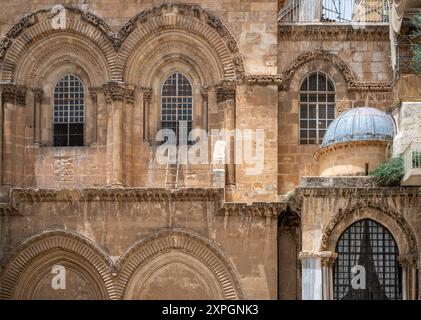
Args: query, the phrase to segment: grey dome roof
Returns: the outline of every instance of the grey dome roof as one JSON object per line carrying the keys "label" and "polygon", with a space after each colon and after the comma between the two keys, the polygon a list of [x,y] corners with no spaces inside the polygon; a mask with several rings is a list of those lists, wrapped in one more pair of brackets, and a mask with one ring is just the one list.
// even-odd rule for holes
{"label": "grey dome roof", "polygon": [[391,116],[375,108],[367,107],[351,108],[342,114],[329,125],[323,140],[322,147],[338,143],[350,141],[381,140],[387,140],[392,141],[395,133],[395,127],[394,122]]}

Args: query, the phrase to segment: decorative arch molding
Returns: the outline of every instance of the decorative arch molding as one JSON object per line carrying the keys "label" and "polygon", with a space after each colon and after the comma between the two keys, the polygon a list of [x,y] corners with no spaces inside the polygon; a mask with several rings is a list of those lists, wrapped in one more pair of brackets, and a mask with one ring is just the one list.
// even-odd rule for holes
{"label": "decorative arch molding", "polygon": [[375,81],[358,81],[356,78],[354,73],[344,61],[336,55],[322,50],[310,50],[300,55],[291,63],[289,67],[282,72],[281,77],[282,81],[278,88],[283,91],[289,91],[291,81],[295,73],[303,66],[311,61],[318,60],[330,63],[333,66],[340,72],[346,82],[348,91],[376,91],[383,92],[391,90],[393,86],[393,82]]}
{"label": "decorative arch molding", "polygon": [[[179,63],[188,66],[199,76],[201,85],[210,85],[224,78],[226,75],[217,55],[212,53],[213,49],[208,47],[205,41],[183,31],[175,30],[166,30],[157,34],[148,41],[141,44],[141,48],[138,48],[129,58],[126,65],[131,67],[125,68],[124,77],[125,82],[133,83],[141,87],[151,87],[153,79],[159,69],[166,65]],[[203,65],[208,65],[206,72],[203,69]],[[195,46],[190,45],[194,42]]]}
{"label": "decorative arch molding", "polygon": [[[107,82],[108,78],[107,62],[105,58],[100,60],[98,58],[103,54],[94,46],[88,45],[80,35],[74,35],[71,40],[63,34],[53,34],[47,36],[34,45],[30,52],[25,53],[20,60],[23,62],[18,64],[14,71],[14,77],[16,82],[21,83],[28,87],[42,87],[44,79],[59,66],[65,64],[77,66],[84,70],[90,80],[90,86],[94,87],[98,87]],[[54,42],[61,44],[59,45],[50,45]]]}
{"label": "decorative arch molding", "polygon": [[0,44],[0,61],[3,70],[2,81],[13,81],[13,72],[20,58],[34,42],[51,33],[64,33],[69,32],[83,35],[89,41],[95,44],[105,56],[107,60],[110,80],[121,80],[126,66],[126,61],[138,44],[160,31],[171,29],[185,30],[202,38],[208,42],[210,48],[216,51],[224,70],[226,79],[234,79],[244,76],[244,64],[237,42],[228,29],[219,18],[196,5],[174,4],[165,4],[143,11],[132,18],[116,33],[104,20],[92,13],[68,6],[64,6],[69,15],[65,30],[56,30],[52,27],[51,20],[54,16],[49,9],[43,9],[27,15],[22,18],[9,30]]}
{"label": "decorative arch molding", "polygon": [[236,41],[232,35],[219,18],[198,6],[181,4],[164,4],[148,10],[143,11],[131,19],[120,30],[119,35],[123,42],[120,50],[121,60],[123,64],[121,72],[126,75],[126,69],[130,68],[130,57],[141,51],[139,47],[143,45],[153,36],[162,31],[175,30],[183,31],[200,38],[208,44],[208,49],[215,52],[221,64],[224,75],[224,79],[234,79],[244,77],[244,68],[243,59]]}
{"label": "decorative arch molding", "polygon": [[31,237],[26,240],[14,250],[2,274],[2,285],[0,289],[0,299],[14,299],[16,295],[24,289],[20,280],[21,275],[39,259],[41,259],[47,255],[55,256],[54,252],[61,253],[67,257],[74,255],[79,259],[83,259],[83,264],[90,266],[90,270],[85,269],[93,279],[101,279],[95,283],[101,290],[105,299],[115,299],[116,293],[113,284],[113,280],[111,271],[113,263],[108,254],[101,248],[93,242],[80,234],[67,230],[57,229],[44,231]]}
{"label": "decorative arch molding", "polygon": [[119,270],[119,278],[116,287],[119,297],[123,297],[127,289],[127,285],[137,270],[153,259],[176,250],[197,259],[211,271],[217,280],[217,284],[221,289],[223,294],[223,298],[228,300],[243,299],[244,295],[234,267],[229,260],[223,253],[221,249],[217,247],[215,243],[204,237],[196,233],[189,230],[178,228],[157,231],[153,234],[135,243],[121,256],[117,262],[117,267]]}
{"label": "decorative arch molding", "polygon": [[323,232],[320,251],[328,251],[335,252],[336,244],[339,238],[346,229],[353,223],[363,219],[371,219],[381,224],[391,232],[397,242],[401,255],[407,255],[405,254],[416,256],[418,255],[418,250],[417,241],[414,233],[402,214],[396,210],[387,206],[375,203],[366,203],[368,204],[358,203],[353,206],[340,210],[331,220]]}
{"label": "decorative arch molding", "polygon": [[117,63],[115,47],[113,41],[115,34],[109,26],[100,18],[91,13],[72,7],[65,7],[67,15],[66,22],[66,29],[62,30],[53,28],[52,23],[52,19],[55,15],[49,9],[42,9],[27,15],[21,19],[8,31],[3,39],[0,43],[0,61],[2,68],[1,80],[13,82],[15,79],[15,70],[21,59],[29,50],[46,36],[53,34],[68,34],[79,35],[85,42],[86,46],[96,48],[95,52],[101,52],[100,60],[105,60],[106,64],[107,76],[111,80],[117,77],[115,64]]}

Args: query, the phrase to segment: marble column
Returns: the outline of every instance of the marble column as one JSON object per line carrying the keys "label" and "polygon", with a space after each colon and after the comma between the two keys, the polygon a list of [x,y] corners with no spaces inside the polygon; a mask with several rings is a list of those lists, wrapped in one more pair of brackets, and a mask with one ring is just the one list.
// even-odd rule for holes
{"label": "marble column", "polygon": [[323,296],[323,300],[332,300],[334,299],[333,292],[333,266],[336,260],[337,256],[337,254],[329,251],[326,251],[321,253],[322,273],[322,280]]}
{"label": "marble column", "polygon": [[398,261],[402,269],[402,296],[403,300],[418,300],[417,287],[417,272],[418,274],[416,256],[409,254],[403,254],[398,257]]}
{"label": "marble column", "polygon": [[319,253],[301,252],[299,256],[302,266],[302,300],[322,300],[323,296],[322,281],[323,281],[322,268],[321,257]]}

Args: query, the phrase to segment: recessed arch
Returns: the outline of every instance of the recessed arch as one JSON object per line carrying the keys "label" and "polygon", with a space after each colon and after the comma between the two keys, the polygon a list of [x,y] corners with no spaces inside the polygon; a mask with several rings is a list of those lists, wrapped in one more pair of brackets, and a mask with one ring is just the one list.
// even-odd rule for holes
{"label": "recessed arch", "polygon": [[[16,68],[22,63],[26,63],[22,59],[27,55],[37,48],[42,48],[39,44],[51,35],[70,35],[81,43],[81,48],[86,47],[83,51],[94,53],[95,59],[102,62],[102,67],[105,67],[107,78],[110,80],[117,77],[113,71],[117,59],[113,44],[105,34],[104,29],[106,24],[99,18],[95,16],[98,21],[102,21],[102,23],[90,23],[88,17],[93,17],[93,14],[84,12],[78,9],[66,7],[66,29],[54,29],[52,22],[53,15],[50,10],[45,9],[39,10],[21,19],[18,23],[14,25],[6,35],[0,47],[0,62],[2,62],[1,75],[2,81],[16,81]],[[61,48],[52,48],[56,46],[47,46],[47,51],[53,51]],[[67,42],[68,50],[70,47]],[[62,40],[67,37],[61,37]]]}
{"label": "recessed arch", "polygon": [[[224,72],[224,66],[220,63],[219,58],[203,39],[187,33],[181,30],[165,30],[157,34],[144,43],[140,43],[139,46],[127,60],[126,67],[124,74],[124,80],[129,83],[133,83],[143,87],[150,87],[152,79],[157,71],[169,64],[176,62],[190,66],[199,76],[201,85],[210,85],[222,79],[226,76]],[[203,70],[205,64],[209,67]]]}
{"label": "recessed arch", "polygon": [[153,38],[163,33],[176,33],[179,38],[192,39],[194,43],[207,47],[204,51],[214,55],[211,60],[217,60],[219,65],[218,70],[223,72],[223,79],[234,79],[243,75],[244,69],[242,58],[235,40],[229,31],[218,18],[199,7],[195,6],[176,4],[167,4],[142,12],[130,20],[122,29],[127,31],[127,35],[120,50],[122,71],[127,82],[131,79],[130,70],[137,70],[132,61],[140,61],[138,57],[145,48],[150,47],[155,47],[147,43]]}
{"label": "recessed arch", "polygon": [[[119,276],[117,288],[120,297],[130,294],[132,280],[136,275],[143,274],[144,276],[137,276],[137,282],[145,282],[147,275],[154,271],[144,267],[148,265],[152,268],[158,265],[162,268],[161,264],[151,264],[150,262],[163,256],[169,257],[179,254],[183,255],[191,262],[195,260],[200,262],[196,267],[202,270],[201,274],[208,274],[204,278],[213,280],[211,284],[213,288],[219,288],[222,298],[230,300],[235,299],[243,299],[244,295],[234,267],[222,251],[215,243],[196,233],[189,230],[179,228],[171,229],[161,230],[138,241],[134,244],[121,256],[117,262],[117,266],[119,270]],[[186,263],[191,267],[195,267],[195,263]],[[180,262],[184,259],[169,259]],[[166,258],[166,263],[170,263]]]}
{"label": "recessed arch", "polygon": [[[393,236],[385,226],[371,219],[367,218],[353,223],[343,232],[338,240],[336,247],[337,258],[336,259],[333,272],[333,283],[334,299],[341,300],[398,300],[402,299],[402,272],[399,263],[399,250],[396,242]],[[351,285],[352,279],[356,276],[353,272],[353,268],[360,268],[360,272],[364,273],[364,285],[361,289]]]}
{"label": "recessed arch", "polygon": [[55,262],[59,261],[84,274],[84,277],[93,281],[92,286],[99,289],[99,298],[104,299],[112,299],[116,298],[111,271],[113,265],[111,259],[105,251],[89,239],[75,232],[59,229],[53,229],[44,231],[28,238],[11,253],[10,257],[2,273],[0,295],[0,299],[15,299],[21,297],[31,298],[26,296],[25,291],[33,292],[35,290],[37,283],[28,283],[24,280],[33,279],[35,270],[41,270],[45,273],[46,268]]}
{"label": "recessed arch", "polygon": [[79,35],[74,35],[70,38],[67,33],[54,33],[45,37],[32,46],[30,51],[23,54],[18,63],[14,71],[13,78],[16,82],[27,86],[38,87],[42,87],[44,83],[44,79],[51,73],[55,73],[57,67],[63,65],[73,65],[82,68],[88,77],[91,86],[97,87],[108,81],[109,75],[106,57],[100,52],[98,48],[86,42],[85,38]]}
{"label": "recessed arch", "polygon": [[389,231],[393,236],[398,246],[400,254],[405,255],[418,255],[418,250],[417,241],[412,229],[407,222],[401,213],[389,207],[385,208],[374,204],[369,204],[365,205],[356,205],[353,207],[340,210],[331,220],[323,232],[320,251],[335,251],[337,241],[342,234],[349,226],[358,221],[364,219],[370,219],[380,224],[389,230]]}

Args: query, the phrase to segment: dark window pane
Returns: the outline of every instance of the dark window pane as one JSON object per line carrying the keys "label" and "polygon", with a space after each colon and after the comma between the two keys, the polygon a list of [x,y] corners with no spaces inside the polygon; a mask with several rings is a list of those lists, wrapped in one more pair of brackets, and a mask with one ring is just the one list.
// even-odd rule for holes
{"label": "dark window pane", "polygon": [[[338,254],[334,268],[334,298],[348,300],[393,300],[402,299],[402,293],[401,270],[398,260],[398,251],[396,243],[386,228],[376,222],[367,219],[358,221],[348,228],[339,239],[337,244],[336,251]],[[366,277],[366,289],[355,289],[350,284],[354,275],[350,270],[356,265],[360,265],[365,269]]]}
{"label": "dark window pane", "polygon": [[[192,127],[193,111],[193,107],[192,103],[193,99],[192,94],[192,88],[188,79],[183,75],[179,73],[175,73],[168,77],[164,84],[162,89],[161,112],[161,127],[173,130],[177,138],[177,143],[179,143],[180,132],[182,131],[183,137],[187,136]],[[181,127],[184,124],[179,121],[186,121],[186,128]]]}
{"label": "dark window pane", "polygon": [[[320,143],[327,127],[334,118],[335,114],[335,95],[333,83],[329,77],[320,72],[314,72],[307,77],[303,82],[300,94],[300,128],[310,128],[315,130],[313,134],[315,139],[307,139],[306,144],[311,143]],[[301,144],[305,139],[300,139]],[[333,92],[330,94],[326,93],[328,92]]]}
{"label": "dark window pane", "polygon": [[[54,133],[54,145],[59,146],[64,146],[83,145],[83,134],[84,112],[84,88],[82,83],[79,78],[73,75],[67,75],[60,79],[55,88],[53,115]],[[78,135],[77,139],[71,139],[71,136],[76,134]]]}

